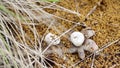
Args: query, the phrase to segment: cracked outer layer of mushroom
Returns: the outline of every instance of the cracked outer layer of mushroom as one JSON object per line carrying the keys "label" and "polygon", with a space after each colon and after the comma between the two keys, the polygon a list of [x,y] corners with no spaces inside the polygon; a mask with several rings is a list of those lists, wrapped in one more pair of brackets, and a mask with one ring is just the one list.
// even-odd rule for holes
{"label": "cracked outer layer of mushroom", "polygon": [[49,54],[56,53],[61,59],[63,57],[63,53],[62,49],[58,47],[52,46],[50,50],[49,48],[44,54],[48,55]]}
{"label": "cracked outer layer of mushroom", "polygon": [[69,53],[73,53],[77,52],[78,48],[79,47],[74,46],[70,48],[69,48],[67,52]]}
{"label": "cracked outer layer of mushroom", "polygon": [[98,48],[97,44],[91,39],[86,39],[83,45],[79,47],[74,46],[69,49],[68,52],[69,53],[74,53],[78,52],[78,54],[79,58],[84,59],[85,58],[85,54],[84,50],[91,52],[93,52],[97,50]]}
{"label": "cracked outer layer of mushroom", "polygon": [[84,59],[85,57],[84,46],[80,46],[82,47],[79,47],[77,51],[78,51],[78,54],[79,58]]}
{"label": "cracked outer layer of mushroom", "polygon": [[[60,38],[56,39],[59,36],[55,35],[56,34],[49,33],[45,36],[45,41],[49,45],[50,43],[52,43],[52,45],[56,45],[60,43]],[[54,42],[52,42],[53,40]],[[56,40],[55,39],[56,39]],[[54,41],[55,40],[55,41]]]}
{"label": "cracked outer layer of mushroom", "polygon": [[[60,40],[60,38],[58,38],[58,36],[54,34],[51,33],[49,33],[45,36],[45,41],[49,45],[50,43],[52,43],[52,45],[58,45],[60,43],[61,40]],[[49,54],[55,53],[58,54],[60,58],[61,56],[63,56],[63,52],[62,52],[62,49],[60,49],[59,47],[56,47],[56,46],[51,46],[51,48],[48,49],[44,54],[48,55]],[[58,39],[57,38],[58,38]]]}
{"label": "cracked outer layer of mushroom", "polygon": [[93,30],[89,27],[88,27],[84,29],[80,32],[84,34],[86,38],[89,38],[93,36],[94,34],[95,36],[95,31]]}
{"label": "cracked outer layer of mushroom", "polygon": [[98,49],[98,45],[95,43],[96,42],[91,39],[86,39],[84,44],[83,45],[85,50],[91,52],[93,52],[97,50]]}

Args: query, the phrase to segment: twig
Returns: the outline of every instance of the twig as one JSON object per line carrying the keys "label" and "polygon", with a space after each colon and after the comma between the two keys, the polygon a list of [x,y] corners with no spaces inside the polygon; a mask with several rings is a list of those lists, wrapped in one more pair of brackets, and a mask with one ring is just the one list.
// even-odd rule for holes
{"label": "twig", "polygon": [[119,41],[120,39],[118,39],[112,42],[107,45],[102,46],[99,50],[96,51],[96,53],[103,51],[106,47],[107,48],[113,44]]}
{"label": "twig", "polygon": [[89,12],[86,16],[85,18],[87,19],[88,17],[89,16],[93,13],[100,4],[102,1],[103,0],[101,0],[97,3],[98,4],[94,6]]}
{"label": "twig", "polygon": [[64,68],[66,67],[62,65],[57,63],[54,61],[44,56],[43,55],[44,59],[46,59],[55,64],[63,68]]}
{"label": "twig", "polygon": [[92,68],[94,68],[94,64],[95,56],[97,54],[94,53],[92,62],[91,67]]}
{"label": "twig", "polygon": [[109,68],[115,68],[116,66],[120,65],[120,64],[116,64],[114,65],[113,65]]}
{"label": "twig", "polygon": [[52,4],[54,5],[46,7],[43,8],[48,8],[60,10],[74,14],[79,15],[77,16],[81,16],[81,14],[75,11],[70,10],[60,6],[53,3]]}
{"label": "twig", "polygon": [[79,13],[78,9],[79,5],[77,4],[77,0],[73,0],[75,1],[76,12]]}

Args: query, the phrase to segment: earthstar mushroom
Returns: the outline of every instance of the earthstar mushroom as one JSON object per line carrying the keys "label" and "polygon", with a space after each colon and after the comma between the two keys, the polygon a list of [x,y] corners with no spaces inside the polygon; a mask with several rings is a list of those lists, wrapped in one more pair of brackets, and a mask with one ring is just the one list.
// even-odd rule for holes
{"label": "earthstar mushroom", "polygon": [[95,43],[96,42],[91,39],[88,38],[93,37],[91,36],[95,35],[95,31],[88,27],[89,28],[84,29],[80,32],[74,31],[76,32],[73,32],[70,36],[71,42],[75,45],[68,50],[69,53],[73,53],[77,52],[79,57],[82,59],[86,58],[85,57],[85,51],[84,53],[85,50],[91,52],[91,53],[97,50],[98,48],[97,44]]}

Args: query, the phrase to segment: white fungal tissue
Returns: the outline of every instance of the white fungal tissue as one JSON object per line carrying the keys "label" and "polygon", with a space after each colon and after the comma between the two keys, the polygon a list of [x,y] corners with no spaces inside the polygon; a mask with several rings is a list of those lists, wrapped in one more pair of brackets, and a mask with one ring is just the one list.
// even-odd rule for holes
{"label": "white fungal tissue", "polygon": [[85,39],[83,34],[80,32],[74,31],[76,32],[73,32],[70,36],[71,42],[76,46],[81,46],[83,43]]}
{"label": "white fungal tissue", "polygon": [[[45,37],[45,42],[49,45],[51,43],[53,44],[51,45],[56,45],[60,43],[60,38],[57,39],[58,36],[54,34],[50,33],[48,33]],[[53,41],[54,41],[54,42],[53,43]]]}
{"label": "white fungal tissue", "polygon": [[[67,52],[69,53],[73,53],[77,52],[79,57],[79,58],[84,59],[85,57],[85,51],[84,53],[85,50],[90,52],[94,52],[94,51],[98,50],[98,45],[95,43],[96,42],[91,39],[88,38],[93,37],[91,36],[95,35],[95,31],[88,27],[88,28],[83,29],[81,32],[76,31],[74,32],[70,35],[70,38],[71,42],[75,45],[73,47],[69,48]],[[47,44],[50,44],[52,41],[52,45],[56,45],[60,43],[60,38],[56,39],[58,36],[54,34],[50,33],[49,33],[45,36],[45,40]],[[58,55],[62,55],[62,51],[60,48],[59,50],[57,49],[56,51],[52,51],[58,53]],[[49,51],[48,52],[49,54]]]}
{"label": "white fungal tissue", "polygon": [[[74,53],[77,52],[78,53],[79,58],[84,59],[85,58],[85,52],[84,52],[86,50],[86,51],[93,52],[96,51],[98,48],[97,44],[95,43],[95,41],[92,40],[92,39],[88,39],[94,35],[95,35],[95,31],[89,28],[84,29],[81,32],[77,32],[76,31],[72,33],[70,36],[71,41],[75,46],[72,47],[68,50],[69,53]],[[96,55],[98,55],[97,53]],[[77,47],[76,46],[77,46]]]}

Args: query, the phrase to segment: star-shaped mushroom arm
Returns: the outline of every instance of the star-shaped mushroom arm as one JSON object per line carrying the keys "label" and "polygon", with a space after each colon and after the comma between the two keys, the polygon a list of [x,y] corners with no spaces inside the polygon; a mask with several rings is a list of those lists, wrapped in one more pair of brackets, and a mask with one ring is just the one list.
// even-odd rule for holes
{"label": "star-shaped mushroom arm", "polygon": [[89,38],[95,35],[95,31],[93,30],[91,29],[93,28],[88,27],[86,28],[81,30],[81,33],[83,33],[85,37],[85,38]]}
{"label": "star-shaped mushroom arm", "polygon": [[90,39],[86,39],[84,45],[83,43],[84,49],[85,50],[91,52],[92,52],[96,51],[99,47],[98,46],[95,42],[94,40]]}
{"label": "star-shaped mushroom arm", "polygon": [[77,47],[73,46],[67,50],[67,53],[76,53],[78,49]]}
{"label": "star-shaped mushroom arm", "polygon": [[53,53],[58,55],[59,57],[63,57],[64,54],[62,49],[58,47],[54,46],[52,46],[51,49],[49,49],[43,54],[48,55],[49,55]]}
{"label": "star-shaped mushroom arm", "polygon": [[85,57],[84,46],[74,46],[70,47],[67,51],[67,53],[78,53],[79,57],[79,58],[84,59]]}
{"label": "star-shaped mushroom arm", "polygon": [[84,46],[82,46],[77,49],[77,50],[79,58],[84,59],[85,57]]}
{"label": "star-shaped mushroom arm", "polygon": [[[85,50],[91,52],[91,53],[97,50],[98,49],[98,45],[96,44],[94,40],[90,39],[86,39],[84,43],[82,44],[84,45],[78,46],[72,46],[72,47],[68,49],[67,53],[78,53],[78,55],[80,59],[84,59],[85,57],[85,51],[84,53]],[[95,54],[98,55],[100,53]]]}
{"label": "star-shaped mushroom arm", "polygon": [[67,50],[67,53],[78,53],[79,58],[84,59],[85,57],[84,47],[83,46],[79,47],[74,46],[70,48]]}

